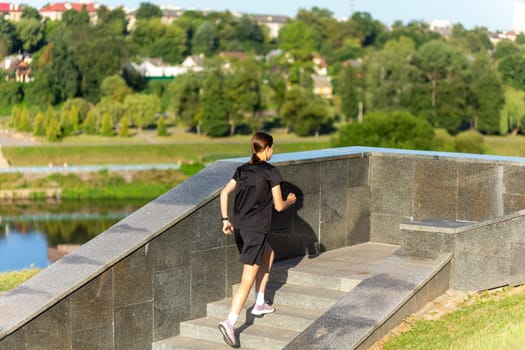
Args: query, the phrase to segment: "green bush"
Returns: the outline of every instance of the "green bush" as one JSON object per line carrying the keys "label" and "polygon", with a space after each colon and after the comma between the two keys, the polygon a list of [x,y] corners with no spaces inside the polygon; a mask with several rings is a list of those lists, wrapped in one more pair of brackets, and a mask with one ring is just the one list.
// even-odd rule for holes
{"label": "green bush", "polygon": [[454,143],[456,152],[467,153],[484,154],[484,141],[482,135],[475,131],[466,131],[460,133],[456,135]]}
{"label": "green bush", "polygon": [[417,117],[407,112],[394,112],[389,114],[378,112],[374,112],[366,115],[362,123],[353,122],[342,127],[336,136],[332,141],[332,146],[338,147],[343,146],[365,146],[425,150],[431,150],[434,145],[434,139],[435,135],[434,130],[428,121]]}
{"label": "green bush", "polygon": [[435,130],[434,147],[433,149],[437,151],[452,152],[456,151],[455,150],[455,143],[454,138],[453,136],[449,134],[447,130],[442,128],[438,128],[436,129]]}

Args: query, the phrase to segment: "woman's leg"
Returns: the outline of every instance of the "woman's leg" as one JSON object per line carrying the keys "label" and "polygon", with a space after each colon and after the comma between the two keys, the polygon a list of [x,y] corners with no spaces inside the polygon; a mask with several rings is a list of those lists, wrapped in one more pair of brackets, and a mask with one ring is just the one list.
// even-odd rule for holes
{"label": "woman's leg", "polygon": [[253,265],[244,264],[243,269],[241,281],[240,285],[233,297],[232,303],[231,312],[237,315],[239,315],[247,299],[251,289],[260,269],[260,266],[255,264]]}
{"label": "woman's leg", "polygon": [[269,274],[271,270],[273,263],[275,255],[274,251],[266,241],[263,253],[263,262],[257,273],[255,281],[255,291],[258,293],[264,293],[269,279]]}

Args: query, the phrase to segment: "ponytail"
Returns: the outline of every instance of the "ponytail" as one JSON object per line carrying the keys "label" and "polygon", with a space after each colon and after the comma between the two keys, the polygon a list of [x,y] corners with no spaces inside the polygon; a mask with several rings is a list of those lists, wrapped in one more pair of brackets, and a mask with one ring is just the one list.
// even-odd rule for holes
{"label": "ponytail", "polygon": [[273,137],[267,133],[261,132],[257,132],[252,138],[251,144],[252,154],[249,164],[253,164],[259,162],[260,160],[257,154],[265,149],[265,148],[273,146]]}

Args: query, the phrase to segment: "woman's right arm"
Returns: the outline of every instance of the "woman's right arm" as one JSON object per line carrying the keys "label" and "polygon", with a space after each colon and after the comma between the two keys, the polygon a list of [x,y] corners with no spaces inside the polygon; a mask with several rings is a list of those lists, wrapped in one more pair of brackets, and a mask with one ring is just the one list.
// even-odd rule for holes
{"label": "woman's right arm", "polygon": [[233,192],[236,186],[236,181],[232,178],[226,185],[223,189],[220,194],[220,209],[222,218],[228,218],[227,220],[222,220],[222,230],[225,234],[229,234],[229,235],[233,233],[233,227],[229,218],[228,213],[228,198],[230,193]]}

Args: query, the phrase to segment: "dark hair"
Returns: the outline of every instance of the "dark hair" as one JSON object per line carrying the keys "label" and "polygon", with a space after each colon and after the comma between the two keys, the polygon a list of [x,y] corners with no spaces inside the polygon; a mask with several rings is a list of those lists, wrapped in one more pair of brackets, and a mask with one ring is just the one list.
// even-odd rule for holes
{"label": "dark hair", "polygon": [[252,154],[250,162],[250,164],[252,164],[260,161],[260,160],[257,155],[257,153],[263,151],[265,148],[270,147],[273,145],[273,137],[270,135],[266,133],[262,132],[256,132],[252,138],[251,144]]}

